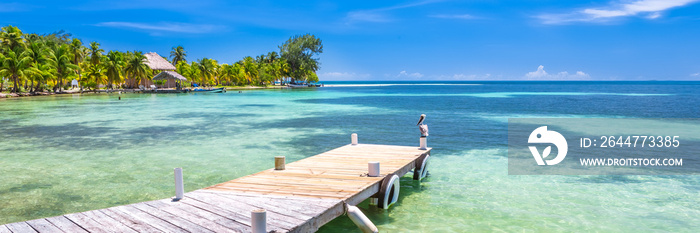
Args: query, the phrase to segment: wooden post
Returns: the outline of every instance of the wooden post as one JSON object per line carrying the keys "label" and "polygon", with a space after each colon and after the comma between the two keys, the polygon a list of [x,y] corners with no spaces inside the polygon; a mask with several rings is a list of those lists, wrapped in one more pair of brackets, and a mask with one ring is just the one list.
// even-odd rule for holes
{"label": "wooden post", "polygon": [[369,162],[368,165],[368,176],[372,177],[376,177],[380,176],[380,163],[378,162]]}
{"label": "wooden post", "polygon": [[184,198],[184,190],[183,175],[182,168],[175,168],[174,170],[175,182],[176,194],[175,201],[180,200]]}
{"label": "wooden post", "polygon": [[275,156],[275,170],[285,170],[285,156]]}
{"label": "wooden post", "polygon": [[251,223],[252,233],[267,233],[266,226],[266,211],[263,209],[256,209],[251,212]]}
{"label": "wooden post", "polygon": [[351,136],[351,144],[353,145],[357,145],[358,143],[358,137],[356,133],[353,133]]}

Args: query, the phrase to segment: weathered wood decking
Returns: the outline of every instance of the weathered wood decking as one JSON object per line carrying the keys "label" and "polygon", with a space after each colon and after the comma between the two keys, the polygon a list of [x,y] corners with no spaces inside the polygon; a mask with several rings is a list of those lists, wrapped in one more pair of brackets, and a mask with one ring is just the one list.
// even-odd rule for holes
{"label": "weathered wood decking", "polygon": [[[379,191],[383,176],[392,173],[402,176],[415,167],[414,161],[423,154],[430,153],[430,148],[421,151],[416,147],[361,144],[345,146],[311,157],[287,164],[285,170],[267,170],[206,188],[186,193],[184,199],[177,201],[166,199],[109,208],[9,224],[0,226],[0,233],[35,232],[251,232],[251,210],[264,208],[267,212],[267,230],[279,232],[312,232],[328,222],[344,213],[343,202],[356,205]],[[381,165],[381,177],[366,177],[369,161],[379,161]]]}

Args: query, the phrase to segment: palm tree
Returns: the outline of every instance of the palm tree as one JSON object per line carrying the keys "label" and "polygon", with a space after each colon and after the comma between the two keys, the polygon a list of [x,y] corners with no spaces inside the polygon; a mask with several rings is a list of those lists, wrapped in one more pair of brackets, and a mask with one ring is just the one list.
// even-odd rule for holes
{"label": "palm tree", "polygon": [[288,64],[285,59],[281,58],[275,60],[272,64],[274,77],[273,81],[282,80],[287,72],[289,67]]}
{"label": "palm tree", "polygon": [[192,61],[189,66],[190,67],[189,71],[190,70],[189,76],[193,82],[200,84],[201,84],[200,79],[200,66],[198,62]]}
{"label": "palm tree", "polygon": [[266,58],[267,58],[266,62],[269,63],[273,63],[277,60],[278,60],[279,57],[278,54],[274,51],[268,53]]}
{"label": "palm tree", "polygon": [[0,38],[1,44],[7,49],[2,50],[12,50],[16,53],[18,52],[16,49],[24,46],[23,37],[22,39],[23,33],[18,28],[11,25],[7,25],[9,26],[3,27],[0,31]]}
{"label": "palm tree", "polygon": [[228,64],[222,64],[219,70],[219,78],[222,84],[224,82],[230,85],[230,83],[232,83],[234,76],[233,70],[233,66],[232,66]]}
{"label": "palm tree", "polygon": [[178,47],[173,47],[171,53],[170,51],[170,56],[172,59],[172,63],[173,65],[177,65],[180,61],[182,61],[186,62],[186,56],[187,56],[186,52],[182,46],[176,46]]}
{"label": "palm tree", "polygon": [[[38,72],[31,76],[31,92],[33,93],[39,87],[41,83],[44,79],[43,71],[49,70],[47,66],[52,66],[50,58],[53,54],[44,44],[35,40],[38,42],[33,42],[28,45],[26,50],[27,54],[31,61],[31,65],[35,68],[43,72]],[[36,86],[33,85],[36,80]],[[44,65],[44,67],[40,66]]]}
{"label": "palm tree", "polygon": [[53,55],[51,58],[53,62],[56,69],[56,76],[58,80],[57,84],[57,89],[61,93],[63,84],[63,79],[71,76],[75,74],[75,70],[79,68],[77,65],[72,64],[71,57],[72,59],[72,54],[70,53],[70,49],[68,44],[64,44],[62,45],[53,47]]}
{"label": "palm tree", "polygon": [[191,81],[190,72],[191,68],[189,64],[188,63],[184,61],[181,61],[176,64],[176,72],[182,75],[187,78]]}
{"label": "palm tree", "polygon": [[108,78],[109,88],[113,90],[113,83],[116,81],[120,81],[120,76],[121,78],[122,71],[124,64],[123,57],[122,53],[112,50],[108,52],[108,53],[103,62],[105,70],[106,75]]}
{"label": "palm tree", "polygon": [[106,78],[105,72],[103,68],[99,65],[88,65],[85,71],[85,75],[88,81],[87,86],[89,87],[96,88],[99,84],[104,82]]}
{"label": "palm tree", "polygon": [[32,74],[35,70],[31,64],[31,59],[26,52],[19,54],[12,50],[8,49],[3,57],[2,62],[0,66],[0,76],[9,76],[13,80],[14,86],[12,92],[19,93],[19,87],[18,85],[20,77],[24,77]]}
{"label": "palm tree", "polygon": [[[73,55],[72,58],[72,64],[76,65],[77,67],[75,70],[78,76],[78,82],[82,81],[81,69],[80,64],[84,58],[85,55],[84,50],[82,45],[82,41],[74,37],[70,45],[70,50]],[[81,89],[82,92],[82,86],[80,89]]]}
{"label": "palm tree", "polygon": [[42,83],[46,83],[47,81],[52,79],[55,78],[56,70],[50,63],[41,63],[43,64],[38,64],[36,75],[34,75],[35,78],[37,82],[35,88],[34,86],[34,91],[43,91],[43,87]]}
{"label": "palm tree", "polygon": [[258,67],[256,63],[252,57],[248,56],[244,58],[243,63],[243,70],[245,79],[247,82],[247,84],[251,84],[253,81],[257,80],[258,74]]}
{"label": "palm tree", "polygon": [[90,63],[93,65],[97,65],[100,63],[104,50],[99,48],[100,44],[96,42],[91,42],[90,45],[89,53],[90,57]]}
{"label": "palm tree", "polygon": [[244,83],[246,75],[245,76],[245,71],[241,62],[236,62],[238,63],[234,63],[232,67],[232,71],[235,81],[236,85],[240,85]]}
{"label": "palm tree", "polygon": [[151,71],[147,64],[144,63],[146,58],[141,51],[136,51],[128,57],[124,70],[133,79],[141,81],[141,79],[147,78]]}
{"label": "palm tree", "polygon": [[[0,72],[0,88],[0,92],[2,92],[4,87],[5,81],[5,77]],[[4,56],[1,52],[0,54],[0,71],[1,72],[5,57]]]}
{"label": "palm tree", "polygon": [[201,83],[203,84],[208,83],[215,74],[216,70],[216,61],[208,58],[198,59],[198,64],[197,68],[199,69],[201,76]]}

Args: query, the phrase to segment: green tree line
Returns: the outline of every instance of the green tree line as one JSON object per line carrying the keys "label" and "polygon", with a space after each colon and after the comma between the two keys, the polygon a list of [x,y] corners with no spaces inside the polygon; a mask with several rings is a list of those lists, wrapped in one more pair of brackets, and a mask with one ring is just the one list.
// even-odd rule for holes
{"label": "green tree line", "polygon": [[[100,43],[92,42],[88,45],[84,45],[81,40],[63,32],[40,35],[23,33],[19,28],[9,25],[0,29],[0,91],[4,90],[6,84],[11,92],[33,92],[48,91],[61,92],[74,78],[79,82],[80,88],[95,89],[99,86],[110,88],[135,88],[151,79],[156,74],[145,64],[146,58],[142,51],[131,51],[123,52],[112,50],[107,52],[100,48]],[[276,81],[289,82],[318,82],[316,73],[320,64],[316,55],[322,53],[323,47],[320,39],[309,34],[292,37],[279,47],[280,53],[274,51],[254,57],[249,56],[230,64],[220,64],[216,59],[202,58],[188,63],[186,50],[181,46],[173,47],[170,53],[171,62],[175,65],[177,71],[191,82],[203,85],[266,85]]]}

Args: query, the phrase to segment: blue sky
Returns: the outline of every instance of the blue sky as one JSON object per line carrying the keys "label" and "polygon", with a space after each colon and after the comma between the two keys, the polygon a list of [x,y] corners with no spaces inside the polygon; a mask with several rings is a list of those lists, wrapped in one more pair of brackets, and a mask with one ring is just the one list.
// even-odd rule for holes
{"label": "blue sky", "polygon": [[172,46],[183,45],[188,53],[188,61],[206,57],[215,59],[222,63],[232,63],[247,55],[254,56],[273,51],[292,35],[310,33],[322,38],[324,46],[319,73],[320,80],[700,80],[700,3],[696,0],[621,0],[557,1],[551,0],[515,1],[476,0],[472,1],[256,1],[180,0],[158,1],[24,1],[2,0],[0,4],[0,25],[16,25],[25,32],[41,34],[64,30],[88,43],[94,41],[100,42],[105,50],[137,50],[168,55]]}

